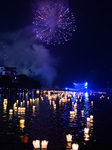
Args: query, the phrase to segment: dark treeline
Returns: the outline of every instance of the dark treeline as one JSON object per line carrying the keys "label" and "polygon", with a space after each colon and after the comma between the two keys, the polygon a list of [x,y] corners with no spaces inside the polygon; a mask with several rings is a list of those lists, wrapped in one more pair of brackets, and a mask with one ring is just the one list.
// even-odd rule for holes
{"label": "dark treeline", "polygon": [[25,75],[19,75],[15,78],[17,79],[13,79],[9,76],[2,76],[1,74],[0,79],[0,87],[11,88],[18,88],[16,89],[21,88],[26,89],[24,88],[29,89],[36,88],[40,89],[41,88],[41,84],[38,80],[31,78],[30,78]]}

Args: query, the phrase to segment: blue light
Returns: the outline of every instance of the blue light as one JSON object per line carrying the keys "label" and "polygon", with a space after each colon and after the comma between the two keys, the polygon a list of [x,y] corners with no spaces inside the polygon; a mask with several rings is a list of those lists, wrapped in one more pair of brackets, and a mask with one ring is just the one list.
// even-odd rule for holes
{"label": "blue light", "polygon": [[72,83],[75,85],[77,85],[77,83]]}
{"label": "blue light", "polygon": [[89,82],[85,82],[85,87],[87,90],[88,83]]}
{"label": "blue light", "polygon": [[85,86],[88,86],[88,84],[89,83],[85,82]]}
{"label": "blue light", "polygon": [[87,91],[85,94],[85,98],[88,98],[88,94],[89,95]]}

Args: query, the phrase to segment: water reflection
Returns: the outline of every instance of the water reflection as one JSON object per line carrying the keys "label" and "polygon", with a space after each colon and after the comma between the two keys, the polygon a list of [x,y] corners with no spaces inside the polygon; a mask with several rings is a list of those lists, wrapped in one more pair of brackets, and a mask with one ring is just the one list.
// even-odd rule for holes
{"label": "water reflection", "polygon": [[[47,144],[49,148],[50,143],[54,143],[57,142],[57,143],[61,140],[64,147],[70,149],[74,149],[80,147],[81,142],[83,141],[85,142],[90,141],[91,137],[93,133],[93,128],[94,118],[92,113],[93,103],[93,102],[89,100],[89,94],[88,92],[84,93],[80,92],[76,93],[77,92],[53,91],[47,91],[41,92],[38,90],[34,91],[36,90],[29,91],[25,90],[27,91],[16,92],[15,96],[14,94],[14,99],[12,100],[13,104],[11,103],[11,99],[3,99],[3,122],[5,122],[8,124],[3,127],[5,128],[7,133],[10,130],[6,128],[7,125],[11,128],[10,132],[15,134],[18,137],[23,135],[24,134],[28,133],[28,135],[29,139],[34,142],[33,143],[34,148],[40,148],[39,146],[43,147],[41,148],[46,148]],[[52,147],[54,146],[54,150],[55,148],[55,143]],[[41,142],[39,144],[39,141],[43,141]],[[40,140],[35,140],[35,139],[39,139]],[[15,128],[12,127],[14,126]],[[44,140],[46,139],[47,141]],[[48,143],[49,140],[49,145]],[[78,143],[79,145],[76,144]]]}

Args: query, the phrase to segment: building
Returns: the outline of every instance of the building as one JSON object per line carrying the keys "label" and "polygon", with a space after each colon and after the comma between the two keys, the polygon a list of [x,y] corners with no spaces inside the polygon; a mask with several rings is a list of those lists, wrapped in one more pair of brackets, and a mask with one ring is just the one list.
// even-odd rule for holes
{"label": "building", "polygon": [[73,83],[75,89],[80,90],[84,90],[88,88],[88,83],[86,82],[84,83]]}
{"label": "building", "polygon": [[13,79],[17,78],[16,77],[17,71],[16,73],[16,68],[14,67],[12,67],[0,66],[0,75],[5,76],[5,75],[9,76]]}
{"label": "building", "polygon": [[65,90],[70,90],[78,92],[84,92],[88,90],[88,82],[84,82],[86,83],[73,83],[73,88],[65,88]]}

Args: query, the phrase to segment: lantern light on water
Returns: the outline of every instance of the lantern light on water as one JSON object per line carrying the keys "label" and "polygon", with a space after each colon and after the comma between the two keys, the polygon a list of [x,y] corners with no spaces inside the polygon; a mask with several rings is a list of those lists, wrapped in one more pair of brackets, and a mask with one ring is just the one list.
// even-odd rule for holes
{"label": "lantern light on water", "polygon": [[30,103],[32,103],[32,99],[30,97]]}
{"label": "lantern light on water", "polygon": [[24,124],[20,124],[20,126],[22,129],[26,127],[25,126]]}
{"label": "lantern light on water", "polygon": [[39,90],[38,91],[37,89],[36,94],[39,94]]}
{"label": "lantern light on water", "polygon": [[44,99],[42,96],[41,98],[42,102]]}
{"label": "lantern light on water", "polygon": [[10,109],[9,112],[9,114],[13,114],[13,109]]}
{"label": "lantern light on water", "polygon": [[85,134],[84,136],[84,140],[87,141],[89,141],[90,137],[89,134]]}
{"label": "lantern light on water", "polygon": [[87,122],[90,122],[90,118],[88,116],[87,118]]}
{"label": "lantern light on water", "polygon": [[70,111],[70,116],[74,116],[75,115],[75,111]]}
{"label": "lantern light on water", "polygon": [[67,137],[66,138],[67,142],[72,142],[72,136],[73,135],[69,134],[65,136]]}
{"label": "lantern light on water", "polygon": [[21,136],[21,142],[23,143],[27,143],[28,141],[28,136],[26,134],[25,136]]}
{"label": "lantern light on water", "polygon": [[35,103],[35,99],[33,97],[32,101],[33,99],[33,105]]}
{"label": "lantern light on water", "polygon": [[84,128],[84,134],[88,134],[89,132],[89,128]]}
{"label": "lantern light on water", "polygon": [[22,106],[22,101],[21,103],[21,108]]}
{"label": "lantern light on water", "polygon": [[53,108],[56,109],[56,104],[53,104]]}
{"label": "lantern light on water", "polygon": [[8,103],[6,98],[5,100],[4,98],[4,102],[2,103],[7,104]]}
{"label": "lantern light on water", "polygon": [[17,107],[19,102],[19,101],[17,100],[15,103]]}
{"label": "lantern light on water", "polygon": [[81,110],[81,115],[83,118],[84,114],[84,110]]}
{"label": "lantern light on water", "polygon": [[75,114],[77,114],[77,109],[74,110]]}
{"label": "lantern light on water", "polygon": [[14,107],[14,111],[17,111],[17,107]]}
{"label": "lantern light on water", "polygon": [[47,148],[48,142],[49,141],[43,140],[41,143],[41,148]]}
{"label": "lantern light on water", "polygon": [[78,107],[77,106],[77,104],[76,102],[74,106]]}
{"label": "lantern light on water", "polygon": [[32,142],[35,149],[38,148],[40,148],[40,141],[39,140],[35,140]]}
{"label": "lantern light on water", "polygon": [[20,124],[24,124],[25,122],[25,120],[24,119],[20,119]]}
{"label": "lantern light on water", "polygon": [[27,101],[27,105],[29,105],[29,101]]}
{"label": "lantern light on water", "polygon": [[33,111],[35,111],[35,106],[33,106]]}
{"label": "lantern light on water", "polygon": [[7,107],[6,103],[5,105],[4,103],[3,107],[6,112]]}
{"label": "lantern light on water", "polygon": [[93,101],[91,101],[91,106],[93,106]]}
{"label": "lantern light on water", "polygon": [[93,115],[90,115],[90,122],[93,122]]}
{"label": "lantern light on water", "polygon": [[73,143],[72,146],[72,150],[78,150],[79,146],[78,144]]}

